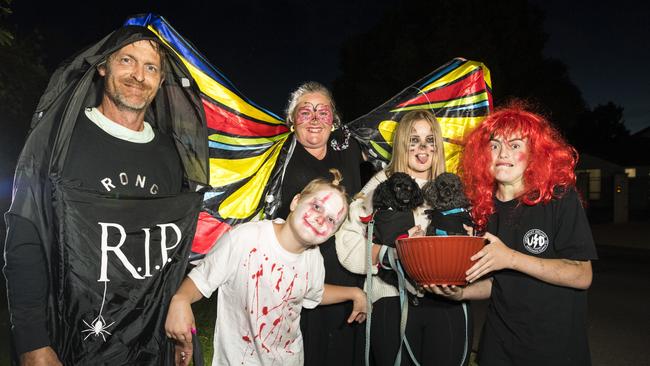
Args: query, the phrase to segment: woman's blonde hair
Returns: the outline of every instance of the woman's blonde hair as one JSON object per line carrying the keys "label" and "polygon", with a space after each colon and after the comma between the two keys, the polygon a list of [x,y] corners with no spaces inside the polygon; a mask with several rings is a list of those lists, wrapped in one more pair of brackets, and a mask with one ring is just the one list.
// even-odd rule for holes
{"label": "woman's blonde hair", "polygon": [[393,138],[392,155],[391,161],[385,169],[388,176],[398,172],[408,173],[408,153],[409,149],[411,132],[416,122],[422,120],[428,122],[434,135],[435,149],[432,159],[432,164],[428,179],[432,180],[440,174],[445,172],[445,158],[442,134],[440,126],[434,115],[429,110],[418,110],[411,111],[403,115],[398,125]]}

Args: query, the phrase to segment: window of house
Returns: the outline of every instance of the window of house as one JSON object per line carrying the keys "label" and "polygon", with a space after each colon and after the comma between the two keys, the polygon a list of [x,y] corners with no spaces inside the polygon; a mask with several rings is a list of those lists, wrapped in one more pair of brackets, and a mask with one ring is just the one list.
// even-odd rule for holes
{"label": "window of house", "polygon": [[626,167],[625,172],[628,178],[635,178],[636,176],[636,168],[627,168]]}

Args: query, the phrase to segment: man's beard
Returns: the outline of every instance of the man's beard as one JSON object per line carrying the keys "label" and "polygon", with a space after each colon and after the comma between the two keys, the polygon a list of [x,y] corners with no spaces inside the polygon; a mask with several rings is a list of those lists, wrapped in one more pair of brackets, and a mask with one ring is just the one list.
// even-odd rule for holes
{"label": "man's beard", "polygon": [[151,101],[152,100],[144,99],[139,103],[132,103],[118,91],[114,91],[107,89],[105,92],[109,99],[116,105],[118,109],[124,111],[139,112],[143,111],[147,108]]}
{"label": "man's beard", "polygon": [[131,102],[120,90],[118,86],[126,87],[133,85],[140,88],[143,93],[145,93],[152,90],[145,84],[135,83],[131,80],[121,80],[114,76],[109,68],[107,67],[107,72],[105,76],[105,80],[106,84],[104,90],[105,95],[113,102],[118,109],[122,111],[135,112],[139,113],[147,109],[153,99],[157,91],[147,97],[143,97],[140,103]]}

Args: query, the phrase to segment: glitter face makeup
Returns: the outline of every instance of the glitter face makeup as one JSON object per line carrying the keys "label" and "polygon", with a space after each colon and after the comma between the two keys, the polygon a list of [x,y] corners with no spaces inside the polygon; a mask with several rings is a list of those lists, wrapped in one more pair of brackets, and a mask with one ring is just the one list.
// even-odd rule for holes
{"label": "glitter face makeup", "polygon": [[321,103],[315,105],[309,102],[305,102],[303,105],[298,108],[296,115],[296,124],[298,125],[315,120],[326,125],[331,126],[333,123],[333,114],[331,106],[327,104],[319,104]]}

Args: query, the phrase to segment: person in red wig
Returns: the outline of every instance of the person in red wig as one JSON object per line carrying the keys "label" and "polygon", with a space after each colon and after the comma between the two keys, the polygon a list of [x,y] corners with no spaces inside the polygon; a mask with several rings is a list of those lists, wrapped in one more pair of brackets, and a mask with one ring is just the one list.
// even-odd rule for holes
{"label": "person in red wig", "polygon": [[566,143],[558,131],[543,117],[527,110],[523,102],[518,101],[490,115],[467,139],[462,162],[462,176],[472,207],[472,215],[479,231],[485,231],[486,246],[471,258],[475,263],[466,273],[468,286],[429,286],[429,291],[457,300],[491,299],[478,351],[478,361],[481,366],[500,365],[587,365],[591,363],[587,335],[587,291],[592,281],[592,260],[597,259],[595,246],[585,212],[575,186],[576,178],[574,170],[578,157],[576,150]]}

